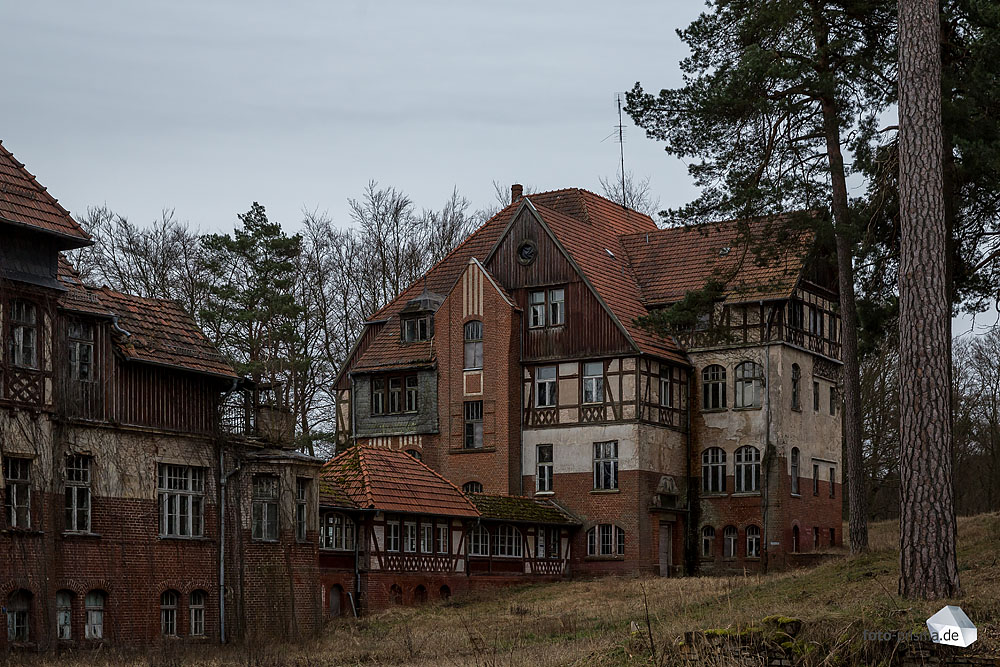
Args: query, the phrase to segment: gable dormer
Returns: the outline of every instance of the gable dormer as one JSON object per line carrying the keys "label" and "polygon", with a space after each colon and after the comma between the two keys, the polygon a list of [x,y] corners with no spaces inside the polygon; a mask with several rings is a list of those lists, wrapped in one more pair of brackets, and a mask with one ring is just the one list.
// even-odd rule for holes
{"label": "gable dormer", "polygon": [[425,341],[430,340],[433,336],[434,314],[444,300],[445,296],[429,291],[425,287],[424,291],[416,298],[409,301],[400,312],[400,340],[405,343]]}

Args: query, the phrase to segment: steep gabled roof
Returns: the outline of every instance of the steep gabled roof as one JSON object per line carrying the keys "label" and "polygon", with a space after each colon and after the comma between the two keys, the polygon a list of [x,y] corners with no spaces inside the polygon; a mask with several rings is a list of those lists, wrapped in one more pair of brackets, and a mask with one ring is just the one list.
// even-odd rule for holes
{"label": "steep gabled roof", "polygon": [[34,229],[58,237],[63,248],[81,247],[92,243],[90,237],[71,216],[69,212],[58,203],[24,166],[0,142],[0,219],[9,223]]}
{"label": "steep gabled roof", "polygon": [[401,451],[357,445],[330,460],[322,469],[321,476],[339,488],[359,509],[370,509],[392,512],[421,513],[445,516],[476,517],[480,515],[475,506],[456,486],[423,463]]}
{"label": "steep gabled roof", "polygon": [[549,499],[525,497],[481,494],[470,494],[469,498],[479,511],[483,518],[518,522],[569,525],[579,525],[580,521],[567,511]]}
{"label": "steep gabled roof", "polygon": [[110,314],[118,318],[118,326],[130,334],[115,341],[117,348],[126,359],[147,363],[175,367],[228,378],[236,378],[234,370],[205,335],[191,316],[177,303],[169,300],[146,298],[125,294],[104,287],[98,289],[90,288]]}
{"label": "steep gabled roof", "polygon": [[[710,278],[719,277],[725,282],[725,299],[730,302],[788,298],[800,278],[804,264],[814,242],[814,234],[798,223],[809,213],[800,212],[786,215],[657,230],[653,232],[623,236],[621,241],[628,254],[645,306],[656,306],[678,301],[689,291],[702,288]],[[754,245],[766,245],[774,254],[757,258]]]}

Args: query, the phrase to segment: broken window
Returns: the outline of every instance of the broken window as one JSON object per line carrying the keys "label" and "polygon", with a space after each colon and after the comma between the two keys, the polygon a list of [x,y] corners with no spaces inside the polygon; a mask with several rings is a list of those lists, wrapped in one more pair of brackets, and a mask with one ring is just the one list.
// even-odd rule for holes
{"label": "broken window", "polygon": [[465,428],[464,435],[464,446],[466,449],[483,448],[483,401],[464,401],[464,408]]}
{"label": "broken window", "polygon": [[173,590],[169,590],[162,593],[160,605],[161,613],[161,635],[166,636],[177,636],[177,608],[179,597],[179,593]]}
{"label": "broken window", "polygon": [[6,608],[8,642],[27,642],[29,638],[29,615],[31,599],[31,595],[28,591],[18,590],[8,596]]}
{"label": "broken window", "polygon": [[583,364],[583,403],[588,404],[599,403],[603,403],[604,399],[604,366],[603,362],[588,362]]}
{"label": "broken window", "polygon": [[763,368],[760,364],[750,361],[745,361],[736,366],[735,373],[735,408],[757,408],[761,407],[763,379]]}
{"label": "broken window", "polygon": [[57,638],[61,640],[68,640],[72,638],[72,604],[73,594],[71,591],[63,590],[57,592],[56,597],[57,627]]}
{"label": "broken window", "polygon": [[344,515],[333,513],[325,514],[324,523],[324,528],[322,542],[322,547],[327,549],[342,550],[348,551],[354,549],[354,523]]}
{"label": "broken window", "polygon": [[11,321],[9,345],[10,358],[15,366],[25,368],[38,368],[38,348],[36,307],[33,303],[23,300],[14,300],[11,305]]}
{"label": "broken window", "polygon": [[256,475],[253,479],[252,528],[252,539],[263,541],[278,541],[278,512],[279,482],[277,477],[273,475]]}
{"label": "broken window", "polygon": [[541,408],[553,407],[556,405],[557,393],[557,379],[556,381],[557,370],[555,366],[537,367],[535,376],[536,398],[535,403],[536,407]]}
{"label": "broken window", "polygon": [[93,381],[94,335],[93,327],[90,323],[75,321],[68,324],[68,332],[70,375],[71,379],[79,381]]}
{"label": "broken window", "polygon": [[483,324],[479,321],[470,321],[464,325],[464,369],[483,369]]}
{"label": "broken window", "polygon": [[66,459],[65,496],[65,530],[73,532],[90,532],[91,526],[91,457],[77,454],[69,454]]}
{"label": "broken window", "polygon": [[204,533],[204,513],[205,469],[200,467],[169,464],[158,464],[158,489],[160,524],[159,534],[163,537],[201,537]]}
{"label": "broken window", "polygon": [[613,441],[594,443],[594,489],[613,490],[618,488],[618,441]]}
{"label": "broken window", "polygon": [[103,639],[104,611],[105,607],[106,595],[103,591],[93,590],[87,594],[85,601],[86,620],[85,633],[86,639]]}
{"label": "broken window", "polygon": [[5,507],[9,528],[30,528],[31,521],[30,508],[30,480],[31,458],[4,457],[3,461],[5,482]]}
{"label": "broken window", "polygon": [[541,492],[548,492],[553,490],[553,444],[541,444],[536,446],[537,465],[536,484],[536,491]]}

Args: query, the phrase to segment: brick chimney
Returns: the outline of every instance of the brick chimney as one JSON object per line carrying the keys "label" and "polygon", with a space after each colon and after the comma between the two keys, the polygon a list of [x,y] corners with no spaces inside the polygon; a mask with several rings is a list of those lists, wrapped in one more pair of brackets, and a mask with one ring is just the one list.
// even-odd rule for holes
{"label": "brick chimney", "polygon": [[516,183],[511,185],[511,203],[515,203],[521,199],[523,194],[523,185]]}

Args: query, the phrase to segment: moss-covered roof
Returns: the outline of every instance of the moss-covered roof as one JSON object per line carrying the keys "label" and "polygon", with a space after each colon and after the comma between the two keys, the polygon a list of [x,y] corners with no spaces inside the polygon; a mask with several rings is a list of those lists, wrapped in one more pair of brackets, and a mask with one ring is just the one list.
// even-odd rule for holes
{"label": "moss-covered roof", "polygon": [[470,494],[469,498],[479,511],[483,518],[518,522],[574,525],[581,523],[578,519],[551,500],[538,498],[479,494]]}

